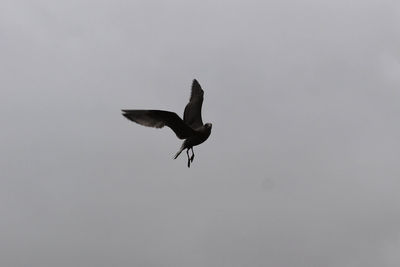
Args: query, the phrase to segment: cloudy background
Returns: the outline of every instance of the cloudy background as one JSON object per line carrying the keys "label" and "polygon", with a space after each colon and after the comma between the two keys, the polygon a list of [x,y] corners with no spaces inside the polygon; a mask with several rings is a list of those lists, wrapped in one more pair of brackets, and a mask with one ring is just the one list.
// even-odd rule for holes
{"label": "cloudy background", "polygon": [[[274,0],[270,1],[169,1],[27,0],[0,0],[0,265],[9,267],[166,266],[257,266],[400,267],[400,124],[400,3],[391,0],[361,1]],[[203,120],[214,124],[210,139],[195,149],[196,157],[191,169],[187,169],[185,156],[171,160],[181,143],[169,129],[155,130],[133,124],[120,115],[120,108],[152,108],[172,110],[182,114],[188,99],[192,78],[198,78],[205,91]]]}

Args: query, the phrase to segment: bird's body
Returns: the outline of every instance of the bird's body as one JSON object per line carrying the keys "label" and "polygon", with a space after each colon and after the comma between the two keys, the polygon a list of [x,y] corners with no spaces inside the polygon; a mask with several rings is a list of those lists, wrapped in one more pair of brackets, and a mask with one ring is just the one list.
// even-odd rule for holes
{"label": "bird's body", "polygon": [[[201,116],[201,111],[204,91],[202,90],[200,85],[197,80],[193,80],[190,101],[186,106],[184,112],[183,120],[174,112],[159,110],[122,110],[124,116],[128,119],[144,126],[160,128],[167,126],[174,131],[178,138],[185,139],[180,149],[173,158],[176,159],[184,149],[187,149],[188,163],[188,168],[194,157],[193,147],[200,144],[207,140],[211,133],[212,124],[210,123],[203,124]],[[192,149],[192,156],[189,158],[189,149]]]}
{"label": "bird's body", "polygon": [[[211,133],[211,125],[207,124],[195,130],[196,134],[187,138],[183,143],[180,149],[176,154],[174,158],[175,159],[178,157],[181,152],[185,149],[192,149],[194,145],[195,146],[200,144],[206,141],[210,135]],[[190,163],[187,164],[190,166]],[[194,153],[193,156],[194,158]]]}

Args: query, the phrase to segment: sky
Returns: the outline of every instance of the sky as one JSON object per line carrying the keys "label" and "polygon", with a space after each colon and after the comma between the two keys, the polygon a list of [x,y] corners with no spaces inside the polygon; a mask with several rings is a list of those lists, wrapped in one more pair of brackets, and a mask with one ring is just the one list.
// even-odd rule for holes
{"label": "sky", "polygon": [[[400,3],[393,0],[334,1],[316,0],[218,1],[162,0],[67,0],[0,0],[0,265],[9,267],[166,266],[255,266],[400,267],[400,138],[400,49]],[[197,78],[204,90],[203,121],[213,123],[212,135],[206,142],[194,148],[196,156],[189,170],[184,153],[176,160],[171,159],[182,144],[170,129],[151,129],[132,123],[121,116],[120,109],[164,109],[176,112],[181,116],[189,98],[191,81]]]}

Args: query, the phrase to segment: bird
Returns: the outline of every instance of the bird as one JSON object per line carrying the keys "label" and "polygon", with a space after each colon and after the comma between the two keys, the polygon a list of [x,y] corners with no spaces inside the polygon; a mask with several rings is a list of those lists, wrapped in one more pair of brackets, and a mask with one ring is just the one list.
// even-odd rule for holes
{"label": "bird", "polygon": [[[212,127],[212,123],[207,123],[203,124],[201,112],[203,100],[204,92],[199,83],[195,78],[192,83],[189,102],[184,109],[183,119],[174,112],[162,110],[126,109],[121,110],[123,116],[132,121],[144,126],[156,128],[162,128],[165,126],[171,128],[178,138],[184,140],[180,148],[173,158],[175,159],[186,149],[187,158],[188,160],[187,165],[189,169],[194,159],[194,152],[193,147],[206,141],[210,136]],[[190,149],[193,155],[189,156],[189,151]]]}

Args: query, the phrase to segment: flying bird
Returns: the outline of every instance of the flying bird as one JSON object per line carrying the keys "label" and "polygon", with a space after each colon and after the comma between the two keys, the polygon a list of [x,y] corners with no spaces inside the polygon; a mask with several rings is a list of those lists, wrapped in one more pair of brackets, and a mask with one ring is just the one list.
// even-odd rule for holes
{"label": "flying bird", "polygon": [[[212,125],[211,123],[207,123],[203,124],[201,113],[204,92],[196,79],[194,79],[192,83],[191,94],[189,102],[184,109],[183,120],[175,113],[173,112],[161,110],[122,110],[122,115],[128,119],[144,126],[156,128],[162,128],[165,126],[171,128],[179,139],[184,139],[183,143],[178,152],[174,155],[174,160],[180,155],[182,151],[186,149],[186,152],[188,161],[187,165],[189,168],[194,159],[194,154],[193,147],[202,143],[207,140],[211,133]],[[190,149],[193,155],[189,156],[189,151]]]}

